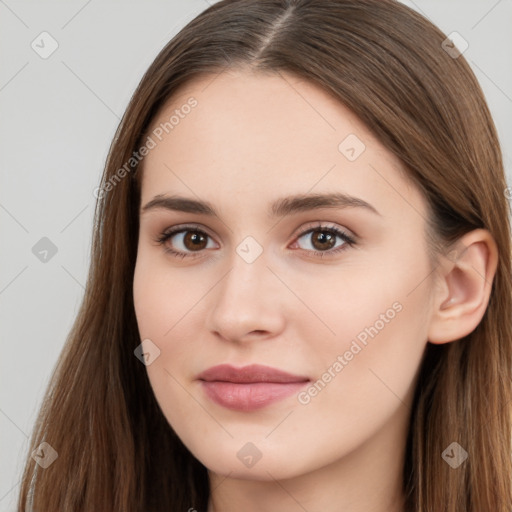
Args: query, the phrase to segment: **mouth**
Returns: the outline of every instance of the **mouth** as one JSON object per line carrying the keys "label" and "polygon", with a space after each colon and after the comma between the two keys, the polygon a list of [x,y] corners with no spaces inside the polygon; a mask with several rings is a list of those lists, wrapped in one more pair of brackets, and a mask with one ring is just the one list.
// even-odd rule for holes
{"label": "mouth", "polygon": [[224,364],[210,368],[198,375],[197,380],[199,380],[207,397],[216,403],[228,409],[247,412],[259,409],[297,393],[311,380],[307,377],[291,374],[278,369],[260,365],[251,365],[240,368],[236,368],[230,365]]}

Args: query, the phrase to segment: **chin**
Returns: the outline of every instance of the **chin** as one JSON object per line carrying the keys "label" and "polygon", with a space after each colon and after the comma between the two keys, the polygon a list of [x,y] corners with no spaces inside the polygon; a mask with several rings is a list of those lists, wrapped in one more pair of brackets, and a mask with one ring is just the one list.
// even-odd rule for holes
{"label": "chin", "polygon": [[[236,479],[266,481],[281,480],[296,477],[308,471],[305,460],[295,460],[286,454],[278,451],[272,450],[272,455],[263,453],[266,449],[268,452],[271,448],[262,449],[261,457],[251,465],[251,461],[244,462],[244,452],[240,453],[240,458],[237,454],[238,448],[236,450],[226,449],[225,450],[199,454],[202,457],[195,456],[208,470],[216,474],[230,477]],[[293,450],[298,454],[301,450]]]}

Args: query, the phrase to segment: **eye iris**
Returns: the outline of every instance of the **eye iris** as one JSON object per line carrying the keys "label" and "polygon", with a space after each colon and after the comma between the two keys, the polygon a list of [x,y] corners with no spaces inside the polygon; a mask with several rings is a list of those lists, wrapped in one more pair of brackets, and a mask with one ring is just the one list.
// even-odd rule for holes
{"label": "eye iris", "polygon": [[[192,232],[188,231],[184,237],[183,242],[186,248],[193,251],[203,249],[203,247],[200,245],[206,241],[206,237],[201,234],[197,232]],[[189,242],[191,244],[189,247]]]}
{"label": "eye iris", "polygon": [[323,231],[315,231],[313,237],[313,245],[317,249],[316,242],[320,242],[320,247],[318,247],[319,250],[324,249],[328,249],[332,248],[335,244],[335,236],[329,232]]}

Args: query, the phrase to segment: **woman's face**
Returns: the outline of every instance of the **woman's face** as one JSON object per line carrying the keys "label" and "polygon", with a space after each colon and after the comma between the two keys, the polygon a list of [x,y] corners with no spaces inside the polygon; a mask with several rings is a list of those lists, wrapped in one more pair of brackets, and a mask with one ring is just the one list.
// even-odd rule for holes
{"label": "woman's face", "polygon": [[[343,461],[365,460],[371,466],[391,458],[400,464],[415,381],[428,334],[432,286],[425,234],[426,204],[421,194],[400,174],[400,162],[386,150],[351,112],[317,86],[288,74],[266,75],[231,70],[188,83],[153,122],[143,174],[138,252],[134,280],[134,299],[139,332],[147,358],[147,372],[157,400],[167,420],[194,456],[215,473],[262,480],[290,478]],[[219,365],[231,365],[230,370],[203,372]],[[265,365],[268,371],[255,368],[239,371],[248,365]],[[178,231],[160,244],[157,240],[172,230]]]}

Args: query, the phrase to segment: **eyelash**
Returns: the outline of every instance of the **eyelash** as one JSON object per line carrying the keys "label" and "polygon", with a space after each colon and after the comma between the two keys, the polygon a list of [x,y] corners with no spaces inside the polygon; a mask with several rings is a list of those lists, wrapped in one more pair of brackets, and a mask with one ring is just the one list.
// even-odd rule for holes
{"label": "eyelash", "polygon": [[[336,227],[320,224],[302,232],[297,235],[297,240],[308,234],[318,231],[328,232],[337,236],[343,240],[344,244],[334,249],[323,251],[314,250],[310,251],[305,249],[302,249],[307,252],[311,252],[313,256],[323,258],[325,254],[331,256],[345,250],[349,247],[353,247],[356,243],[355,239]],[[185,232],[194,232],[205,236],[211,238],[208,234],[197,226],[187,225],[162,232],[154,241],[160,245],[164,245],[170,238],[177,234]],[[169,254],[175,257],[186,258],[194,258],[201,257],[200,253],[204,251],[197,251],[197,254],[191,253],[185,253],[165,246],[164,251]]]}

